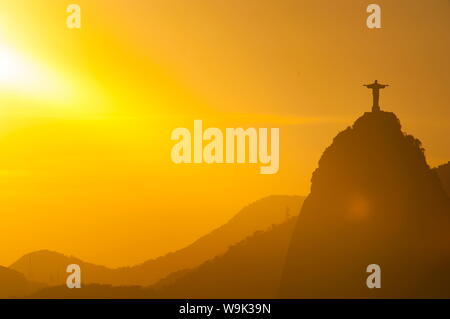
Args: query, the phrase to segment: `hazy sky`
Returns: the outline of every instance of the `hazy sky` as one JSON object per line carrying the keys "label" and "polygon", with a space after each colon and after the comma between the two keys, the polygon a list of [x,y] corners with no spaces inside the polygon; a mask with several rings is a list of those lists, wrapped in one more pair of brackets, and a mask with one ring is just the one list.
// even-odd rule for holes
{"label": "hazy sky", "polygon": [[[0,211],[2,221],[0,225],[0,264],[7,265],[25,253],[40,249],[51,249],[109,266],[134,264],[181,247],[225,222],[241,208],[254,200],[273,194],[308,194],[311,174],[324,149],[338,132],[344,129],[371,106],[370,91],[361,85],[376,79],[391,86],[381,93],[381,108],[397,113],[406,131],[422,140],[430,166],[450,160],[450,58],[450,0],[415,1],[249,0],[95,0],[16,0],[0,2]],[[205,127],[279,127],[281,136],[280,171],[274,175],[259,175],[259,165],[174,165],[170,158],[170,132],[177,127],[192,128],[194,119],[202,119]],[[82,8],[82,30],[69,30],[66,26],[66,5],[77,2]],[[366,27],[366,6],[374,1],[382,7],[382,29],[371,30]]]}

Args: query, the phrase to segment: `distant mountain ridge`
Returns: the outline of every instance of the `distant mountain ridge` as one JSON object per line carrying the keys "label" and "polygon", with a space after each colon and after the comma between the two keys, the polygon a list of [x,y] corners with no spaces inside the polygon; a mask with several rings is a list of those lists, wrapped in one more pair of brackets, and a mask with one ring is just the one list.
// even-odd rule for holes
{"label": "distant mountain ridge", "polygon": [[264,231],[259,231],[247,237],[238,243],[232,246],[223,254],[215,257],[194,268],[181,270],[171,274],[154,285],[147,287],[137,287],[127,286],[115,287],[104,285],[93,284],[85,286],[81,289],[68,289],[64,286],[48,287],[33,294],[28,298],[49,299],[75,299],[96,298],[107,299],[178,298],[182,299],[189,298],[273,298],[277,296],[285,259],[297,216],[293,216],[280,224],[275,225]]}
{"label": "distant mountain ridge", "polygon": [[64,284],[67,277],[66,266],[73,263],[80,265],[83,273],[82,279],[84,284],[103,284],[121,286],[128,286],[132,285],[147,286],[152,285],[173,272],[196,267],[208,260],[226,252],[228,248],[256,232],[265,230],[275,224],[281,224],[290,217],[297,215],[301,208],[303,197],[295,196],[270,196],[257,201],[244,208],[227,223],[202,237],[187,247],[161,257],[147,261],[139,265],[114,269],[85,262],[77,258],[67,256],[54,252],[44,250],[25,255],[10,266],[10,268],[24,274],[27,279],[55,286]]}
{"label": "distant mountain ridge", "polygon": [[114,280],[115,274],[113,269],[91,263],[85,262],[73,256],[68,256],[55,252],[47,250],[41,250],[24,255],[9,267],[9,268],[21,273],[24,274],[27,279],[53,286],[65,284],[68,274],[66,271],[67,266],[71,264],[78,264],[82,268],[83,274],[82,278],[84,283],[98,282],[102,283],[106,283]]}
{"label": "distant mountain ridge", "polygon": [[0,266],[0,298],[15,298],[24,296],[44,287],[44,285],[39,284],[31,282],[25,279],[24,275],[16,271]]}

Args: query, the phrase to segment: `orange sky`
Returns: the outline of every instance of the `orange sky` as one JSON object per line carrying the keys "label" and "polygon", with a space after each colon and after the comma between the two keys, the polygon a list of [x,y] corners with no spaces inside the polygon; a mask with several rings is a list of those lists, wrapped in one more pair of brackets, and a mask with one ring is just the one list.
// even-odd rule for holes
{"label": "orange sky", "polygon": [[[250,202],[271,194],[308,194],[311,174],[324,148],[331,143],[332,138],[371,106],[370,92],[361,85],[377,79],[392,85],[381,93],[381,106],[399,115],[405,130],[422,140],[430,164],[436,165],[450,160],[450,91],[448,87],[450,76],[450,2],[446,0],[416,1],[375,1],[382,6],[382,30],[369,30],[365,25],[367,1],[297,0],[195,0],[107,1],[18,0],[0,3],[0,151],[0,242],[0,264],[8,265],[25,253],[40,249],[51,249],[97,263],[113,266],[134,264],[184,246],[225,221]],[[259,165],[174,165],[170,159],[170,132],[177,127],[192,127],[194,119],[202,119],[205,127],[279,127],[281,136],[280,171],[274,175],[259,175]],[[66,5],[77,2],[82,8],[82,30],[69,30],[66,26]]]}

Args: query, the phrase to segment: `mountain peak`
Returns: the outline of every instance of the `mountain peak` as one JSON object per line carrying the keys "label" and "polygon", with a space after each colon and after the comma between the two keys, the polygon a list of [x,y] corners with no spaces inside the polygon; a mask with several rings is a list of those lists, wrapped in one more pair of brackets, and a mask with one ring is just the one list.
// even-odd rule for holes
{"label": "mountain peak", "polygon": [[[426,266],[422,262],[428,258],[437,258],[430,252],[439,250],[433,240],[448,240],[446,235],[450,226],[450,207],[448,198],[436,173],[427,164],[421,142],[412,136],[402,132],[400,121],[394,113],[378,111],[364,113],[352,126],[339,133],[321,157],[318,168],[313,173],[311,191],[300,213],[291,243],[281,291],[283,297],[305,297],[309,298],[390,296],[405,297],[404,292],[411,292],[404,280],[414,282],[425,278]],[[381,264],[392,276],[398,276],[398,280],[391,280],[392,287],[385,286],[382,292],[368,292],[362,277],[367,266],[373,263]],[[419,291],[413,291],[418,296],[422,296]]]}
{"label": "mountain peak", "polygon": [[414,193],[418,194],[442,197],[443,191],[439,185],[437,176],[428,166],[420,140],[401,131],[400,121],[394,113],[379,111],[377,112],[368,112],[359,117],[352,126],[341,132],[334,138],[333,142],[324,152],[319,162],[319,166],[315,171],[312,178],[311,197],[334,198],[338,196],[343,199],[353,196],[359,197],[369,196],[374,205],[391,206],[401,197],[403,202],[407,205],[410,194]]}

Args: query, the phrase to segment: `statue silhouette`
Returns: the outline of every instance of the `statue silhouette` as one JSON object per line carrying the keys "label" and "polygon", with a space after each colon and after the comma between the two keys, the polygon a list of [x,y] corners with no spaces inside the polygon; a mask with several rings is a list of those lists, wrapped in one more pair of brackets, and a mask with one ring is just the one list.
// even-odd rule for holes
{"label": "statue silhouette", "polygon": [[376,112],[380,111],[379,100],[379,90],[384,88],[390,85],[387,85],[379,84],[377,80],[375,80],[375,82],[371,84],[363,85],[370,89],[372,89],[373,99],[373,101],[372,112]]}

